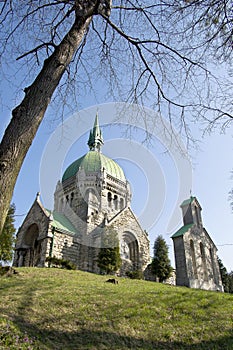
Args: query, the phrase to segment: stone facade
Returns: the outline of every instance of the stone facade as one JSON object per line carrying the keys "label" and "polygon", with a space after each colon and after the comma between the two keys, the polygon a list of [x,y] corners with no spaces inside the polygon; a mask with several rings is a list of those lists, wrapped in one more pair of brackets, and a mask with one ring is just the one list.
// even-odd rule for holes
{"label": "stone facade", "polygon": [[184,225],[172,236],[174,247],[176,267],[176,285],[185,286],[193,288],[198,288],[208,290],[223,291],[223,289],[217,257],[217,249],[205,228],[203,227],[201,213],[201,206],[195,197],[191,197],[191,198],[183,202],[181,206],[183,215],[183,219]]}
{"label": "stone facade", "polygon": [[49,253],[49,247],[51,228],[50,223],[49,216],[41,204],[38,195],[37,195],[36,199],[28,213],[22,225],[19,229],[17,235],[16,246],[13,264],[15,266],[44,266],[45,262],[45,258]]}
{"label": "stone facade", "polygon": [[[54,195],[54,211],[44,209],[38,194],[22,225],[18,230],[13,265],[18,266],[35,266],[42,267],[47,266],[46,257],[54,257],[71,261],[81,270],[101,273],[97,263],[98,255],[103,243],[103,234],[105,230],[114,230],[117,234],[121,252],[122,266],[118,274],[125,276],[128,271],[143,270],[145,279],[156,280],[151,271],[149,240],[147,234],[141,227],[130,206],[131,198],[131,189],[123,171],[118,164],[101,153],[101,148],[103,140],[97,116],[88,140],[89,152],[72,163],[65,171],[61,181],[58,181]],[[181,204],[184,225],[172,236],[175,254],[176,269],[168,283],[173,284],[175,278],[177,285],[203,289],[223,291],[217,257],[217,249],[202,223],[200,204],[194,196]]]}
{"label": "stone facade", "polygon": [[[118,215],[108,222],[108,225],[112,227],[118,232],[121,246],[122,272],[124,275],[126,271],[136,270],[140,270],[144,271],[150,261],[149,250],[149,240],[147,234],[142,229],[138,221],[130,208],[131,207],[126,207],[121,213],[121,215]],[[147,252],[147,254],[144,253]]]}
{"label": "stone facade", "polygon": [[97,117],[94,126],[90,133],[88,143],[90,150],[87,154],[73,162],[65,171],[62,180],[58,181],[54,195],[54,211],[49,211],[43,207],[38,195],[18,232],[13,266],[47,266],[46,257],[53,256],[72,261],[81,270],[100,273],[97,263],[98,254],[102,245],[102,233],[107,228],[113,228],[117,233],[119,241],[122,261],[122,266],[119,272],[123,276],[127,271],[140,269],[144,271],[150,260],[148,236],[141,227],[130,207],[131,197],[130,186],[122,170],[118,164],[101,153],[101,148],[103,140]]}

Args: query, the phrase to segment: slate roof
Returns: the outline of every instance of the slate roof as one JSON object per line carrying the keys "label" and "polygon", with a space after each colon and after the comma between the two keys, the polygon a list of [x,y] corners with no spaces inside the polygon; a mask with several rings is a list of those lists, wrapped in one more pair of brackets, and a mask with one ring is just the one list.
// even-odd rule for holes
{"label": "slate roof", "polygon": [[51,210],[46,209],[49,215],[52,213],[53,219],[51,223],[53,227],[61,231],[64,231],[70,233],[74,235],[78,233],[74,226],[73,225],[68,218],[64,215],[55,211],[51,212]]}
{"label": "slate roof", "polygon": [[182,202],[181,207],[184,206],[185,206],[192,203],[196,198],[196,197],[191,196],[191,197],[187,199]]}
{"label": "slate roof", "polygon": [[185,200],[184,200],[180,206],[182,208],[184,206],[186,206],[190,204],[194,201],[195,201],[200,208],[202,210],[201,206],[196,197],[194,196],[190,196],[190,198],[189,198]]}
{"label": "slate roof", "polygon": [[185,234],[194,224],[192,223],[190,224],[188,224],[183,226],[170,237],[173,238],[181,236]]}

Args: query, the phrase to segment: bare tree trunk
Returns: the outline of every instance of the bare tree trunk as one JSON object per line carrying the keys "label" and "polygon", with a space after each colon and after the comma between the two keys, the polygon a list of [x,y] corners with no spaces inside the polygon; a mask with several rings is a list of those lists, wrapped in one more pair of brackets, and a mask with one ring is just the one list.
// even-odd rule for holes
{"label": "bare tree trunk", "polygon": [[21,167],[27,152],[33,140],[47,108],[53,93],[57,86],[66,68],[71,61],[74,54],[79,46],[88,27],[91,21],[91,14],[85,17],[77,17],[73,25],[67,34],[61,42],[55,49],[53,53],[49,58],[45,60],[42,70],[36,78],[32,85],[25,89],[25,96],[22,102],[13,110],[11,121],[6,130],[0,145],[0,234],[2,231],[3,227],[12,196],[14,187]]}

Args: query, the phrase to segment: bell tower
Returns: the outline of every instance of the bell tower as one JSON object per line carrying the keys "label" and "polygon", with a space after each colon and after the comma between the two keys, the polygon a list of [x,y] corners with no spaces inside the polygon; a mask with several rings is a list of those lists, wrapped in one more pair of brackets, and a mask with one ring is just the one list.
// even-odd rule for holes
{"label": "bell tower", "polygon": [[202,209],[196,197],[191,197],[184,201],[181,205],[183,221],[183,226],[176,232],[172,236],[174,247],[176,270],[176,285],[185,286],[193,288],[199,288],[209,290],[223,291],[223,289],[217,257],[217,248],[207,231],[203,226],[201,214]]}
{"label": "bell tower", "polygon": [[181,205],[183,220],[184,225],[192,224],[196,224],[198,227],[202,227],[202,222],[201,211],[202,209],[197,199],[196,198],[191,196],[190,198],[184,201]]}

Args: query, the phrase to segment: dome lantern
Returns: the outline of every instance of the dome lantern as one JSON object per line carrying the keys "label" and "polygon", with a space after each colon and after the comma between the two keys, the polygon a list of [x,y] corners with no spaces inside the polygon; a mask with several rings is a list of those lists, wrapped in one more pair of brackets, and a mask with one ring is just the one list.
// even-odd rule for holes
{"label": "dome lantern", "polygon": [[114,178],[122,182],[126,183],[125,175],[123,169],[113,160],[109,158],[101,153],[101,147],[104,143],[101,131],[99,126],[98,115],[96,114],[94,125],[90,131],[89,138],[87,143],[90,149],[86,154],[72,163],[65,171],[62,178],[62,183],[67,180],[77,175],[78,171],[82,169],[86,174],[96,173],[105,171],[109,175]]}
{"label": "dome lantern", "polygon": [[100,152],[101,147],[104,143],[101,130],[99,126],[98,115],[97,113],[96,115],[94,125],[92,130],[90,130],[89,138],[88,141],[88,145],[90,149],[90,151],[98,151]]}

